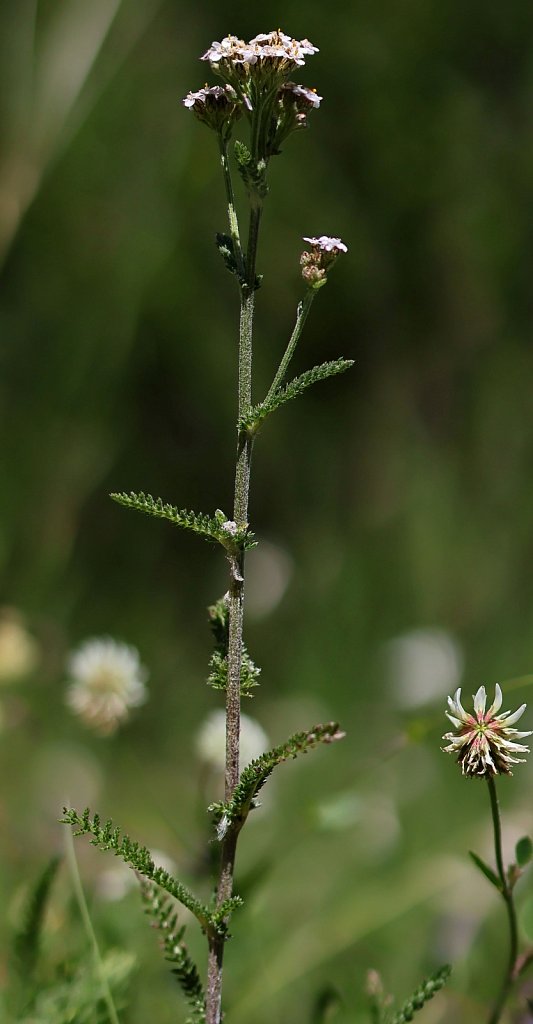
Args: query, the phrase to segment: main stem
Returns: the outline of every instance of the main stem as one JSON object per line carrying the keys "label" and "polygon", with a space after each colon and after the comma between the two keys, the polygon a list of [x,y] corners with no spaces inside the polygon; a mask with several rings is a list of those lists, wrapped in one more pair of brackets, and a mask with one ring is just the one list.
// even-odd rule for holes
{"label": "main stem", "polygon": [[[239,779],[239,759],[241,668],[243,640],[244,582],[244,550],[230,557],[230,578],[228,596],[229,618],[229,633],[227,663],[225,799],[229,802]],[[238,381],[238,424],[252,404],[252,349],[257,245],[262,206],[254,206],[251,211],[247,253],[245,267],[245,281],[241,287]],[[206,1024],[220,1024],[221,1016],[222,976],[225,938],[217,933],[208,935],[209,945],[206,1002]],[[252,440],[238,429],[234,500],[234,520],[239,527],[247,523],[252,447]],[[217,889],[217,907],[232,895],[237,833],[230,829],[221,846],[220,868]]]}
{"label": "main stem", "polygon": [[499,805],[494,778],[490,775],[487,780],[491,805],[494,833],[495,854],[498,873],[501,885],[501,893],[506,905],[509,927],[509,956],[507,968],[499,995],[489,1018],[488,1024],[498,1024],[503,1009],[513,985],[518,951],[518,937],[517,922],[512,889],[509,884],[506,874],[503,861],[501,823]]}

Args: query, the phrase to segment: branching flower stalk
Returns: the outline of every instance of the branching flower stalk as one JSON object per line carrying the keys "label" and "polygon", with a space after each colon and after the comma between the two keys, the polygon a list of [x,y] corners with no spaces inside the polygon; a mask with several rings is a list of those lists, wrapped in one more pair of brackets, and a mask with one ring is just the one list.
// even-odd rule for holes
{"label": "branching flower stalk", "polygon": [[[230,36],[210,47],[203,58],[224,81],[224,87],[210,87],[188,95],[184,102],[203,121],[218,133],[222,167],[228,206],[229,237],[218,236],[219,246],[227,266],[237,277],[240,297],[237,444],[233,521],[237,530],[247,530],[251,463],[255,429],[245,429],[252,409],[252,368],[255,292],[259,283],[256,277],[256,261],[264,199],[268,190],[266,174],[270,157],[278,153],[280,142],[296,129],[306,126],[306,111],[319,103],[315,93],[287,82],[288,73],[304,63],[304,56],[317,51],[307,40],[298,42],[277,31],[259,36],[247,43]],[[225,800],[229,805],[239,783],[239,746],[242,667],[245,569],[245,550],[237,547],[229,553],[230,574],[227,598],[229,620],[227,662]],[[235,147],[239,171],[246,187],[249,202],[248,249],[243,253],[227,146],[234,122],[241,113],[250,121],[250,149],[240,142]],[[327,279],[323,263],[332,264],[336,255],[347,248],[338,240],[340,246],[328,260],[317,242],[316,262],[319,276],[308,282],[305,298],[298,308],[296,325],[266,400],[271,401],[283,380],[317,289]],[[217,1024],[221,1016],[222,973],[225,938],[214,931],[210,936],[206,998],[206,1024]],[[239,829],[231,826],[223,833],[217,891],[217,907],[221,906],[232,896],[234,863]]]}
{"label": "branching flower stalk", "polygon": [[501,820],[495,778],[499,774],[512,775],[511,766],[525,761],[516,754],[529,753],[529,748],[517,741],[533,734],[532,731],[519,731],[513,727],[524,713],[527,705],[523,704],[513,713],[509,711],[499,714],[503,698],[500,686],[496,684],[494,701],[487,711],[485,686],[480,687],[474,697],[474,714],[466,712],[461,703],[461,689],[457,690],[453,698],[448,698],[449,709],[446,713],[456,731],[447,733],[443,738],[450,742],[443,750],[455,754],[465,776],[485,779],[488,785],[494,838],[496,873],[478,855],[470,853],[474,863],[500,893],[506,906],[509,930],[509,951],[506,969],[500,991],[488,1019],[488,1024],[498,1024],[505,1006],[522,967],[518,954],[518,931],[516,910],[514,900],[514,888],[525,866],[531,858],[532,844],[527,836],[518,843],[516,849],[516,861],[506,871],[503,858]]}

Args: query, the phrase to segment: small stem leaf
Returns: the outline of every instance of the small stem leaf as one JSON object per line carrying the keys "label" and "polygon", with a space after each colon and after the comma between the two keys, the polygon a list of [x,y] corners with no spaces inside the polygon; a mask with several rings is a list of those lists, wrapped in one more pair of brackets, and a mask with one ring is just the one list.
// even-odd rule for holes
{"label": "small stem leaf", "polygon": [[517,843],[515,849],[515,855],[517,863],[520,867],[526,866],[531,860],[533,856],[533,844],[529,836],[523,836]]}
{"label": "small stem leaf", "polygon": [[64,808],[61,822],[72,826],[74,835],[92,835],[91,844],[102,850],[111,850],[129,866],[150,881],[156,884],[184,905],[197,919],[204,931],[210,926],[211,915],[209,909],[196,898],[187,888],[164,869],[156,866],[148,849],[137,842],[133,841],[109,820],[101,828],[99,815],[95,814],[91,820],[89,807],[80,815],[73,808]]}
{"label": "small stem leaf", "polygon": [[111,493],[111,498],[124,507],[133,509],[158,518],[163,518],[184,529],[188,529],[207,539],[222,544],[229,552],[234,553],[254,547],[255,542],[247,524],[238,525],[229,520],[221,510],[216,511],[214,517],[175,507],[168,503],[164,503],[161,498],[154,499],[150,494],[132,492],[128,493]]}
{"label": "small stem leaf", "polygon": [[329,723],[325,725],[317,725],[311,730],[294,734],[289,740],[254,760],[244,769],[230,801],[212,806],[218,839],[223,840],[231,829],[240,831],[250,811],[255,805],[255,798],[275,767],[288,759],[293,758],[312,749],[320,743],[330,743],[343,738],[345,734],[339,730],[338,723]]}
{"label": "small stem leaf", "polygon": [[498,891],[502,892],[502,885],[500,880],[494,871],[486,864],[484,860],[472,851],[469,851],[469,855],[475,865],[485,876]]}
{"label": "small stem leaf", "polygon": [[229,235],[222,233],[216,233],[216,245],[225,265],[229,272],[241,279],[241,274],[239,268],[238,259],[236,254],[234,241]]}
{"label": "small stem leaf", "polygon": [[354,361],[340,358],[317,366],[305,372],[282,388],[278,388],[269,398],[250,409],[248,413],[240,419],[239,428],[250,436],[254,435],[268,416],[278,408],[295,398],[313,384],[343,372],[350,368]]}
{"label": "small stem leaf", "polygon": [[[229,611],[229,606],[225,596],[208,608],[210,624],[215,642],[215,650],[210,660],[210,673],[207,680],[208,685],[217,690],[226,691],[228,678]],[[260,685],[258,681],[261,669],[255,665],[243,643],[241,654],[241,697],[253,697],[252,690]]]}

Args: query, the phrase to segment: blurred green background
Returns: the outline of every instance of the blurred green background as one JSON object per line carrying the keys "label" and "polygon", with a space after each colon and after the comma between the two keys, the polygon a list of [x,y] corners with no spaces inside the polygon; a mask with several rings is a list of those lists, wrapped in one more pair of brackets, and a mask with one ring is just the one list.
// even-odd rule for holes
{"label": "blurred green background", "polygon": [[[483,1021],[506,955],[503,908],[466,858],[469,847],[491,858],[487,795],[482,785],[466,783],[439,749],[446,693],[508,679],[506,708],[531,699],[533,687],[533,350],[531,342],[533,8],[516,0],[505,6],[444,0],[324,5],[316,0],[271,0],[257,13],[234,3],[194,5],[161,0],[21,0],[1,7],[0,289],[0,566],[4,623],[18,621],[34,639],[34,670],[18,680],[0,665],[0,774],[2,947],[29,882],[64,839],[57,821],[63,801],[89,802],[139,839],[172,857],[182,877],[206,892],[206,804],[217,792],[197,761],[196,731],[220,698],[204,685],[211,645],[205,608],[226,589],[225,559],[201,541],[113,505],[110,490],[142,490],[200,511],[231,508],[234,447],[237,295],[213,245],[214,231],[226,229],[223,191],[214,139],[180,104],[181,97],[204,84],[207,70],[196,58],[229,31],[245,38],[278,27],[321,48],[297,77],[325,98],[308,131],[290,139],[273,165],[258,266],[265,278],[257,303],[255,399],[263,398],[283,350],[301,291],[298,263],[303,235],[339,234],[350,248],[315,304],[294,371],[341,355],[356,360],[352,371],[311,391],[264,426],[254,454],[251,519],[263,547],[251,556],[247,645],[263,671],[259,695],[246,706],[275,743],[318,720],[340,719],[347,740],[279,771],[241,842],[238,882],[249,895],[228,950],[226,1002],[232,1024],[310,1021],[314,999],[329,984],[340,990],[342,1021],[365,1020],[365,969],[379,967],[388,988],[405,997],[422,976],[449,959],[456,969],[449,990],[424,1011],[426,1022]],[[106,634],[136,645],[150,673],[150,700],[112,740],[95,737],[65,708],[66,657],[85,638]],[[123,1024],[181,1019],[179,999],[133,891],[111,900],[102,878],[116,863],[79,842],[76,848],[101,948],[130,947],[142,959]],[[58,881],[46,939],[50,964],[83,938],[65,868]],[[532,826],[530,763],[500,785],[509,847]],[[533,888],[521,882],[522,927],[533,941]],[[191,947],[204,956],[192,926]]]}

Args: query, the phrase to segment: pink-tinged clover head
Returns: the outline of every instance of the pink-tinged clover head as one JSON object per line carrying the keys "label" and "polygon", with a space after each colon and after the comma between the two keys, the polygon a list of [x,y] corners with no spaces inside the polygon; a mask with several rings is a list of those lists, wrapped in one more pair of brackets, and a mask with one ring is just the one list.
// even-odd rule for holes
{"label": "pink-tinged clover head", "polygon": [[532,731],[519,731],[513,728],[526,709],[526,704],[522,704],[515,712],[507,711],[499,714],[503,699],[500,685],[496,684],[494,701],[486,711],[487,697],[485,687],[481,686],[473,697],[474,705],[473,713],[466,712],[461,703],[461,688],[457,690],[453,698],[448,696],[448,710],[446,714],[456,731],[445,734],[442,738],[451,742],[443,750],[457,755],[457,761],[461,766],[463,774],[470,777],[488,778],[500,774],[512,775],[511,765],[521,763],[525,760],[515,755],[530,752],[528,747],[516,741],[532,735]]}

